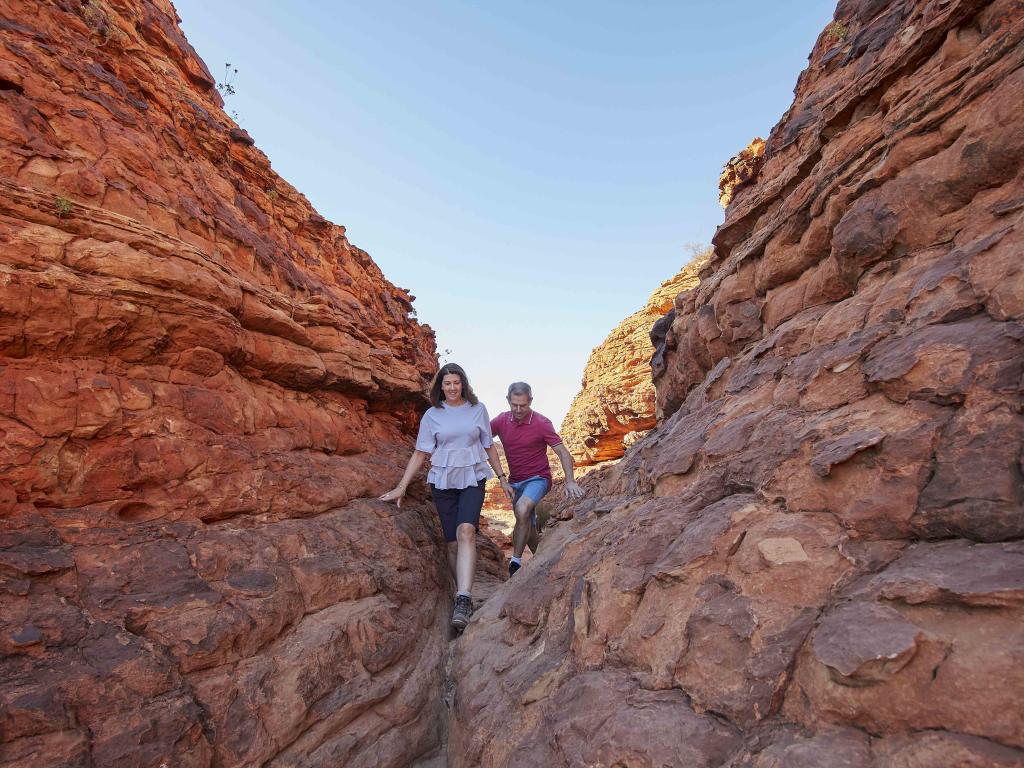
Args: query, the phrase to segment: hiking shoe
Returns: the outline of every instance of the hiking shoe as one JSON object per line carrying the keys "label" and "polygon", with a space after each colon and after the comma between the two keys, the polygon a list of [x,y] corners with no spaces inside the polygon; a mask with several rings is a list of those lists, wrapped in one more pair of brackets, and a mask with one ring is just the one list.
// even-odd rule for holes
{"label": "hiking shoe", "polygon": [[466,627],[473,613],[473,607],[471,598],[464,595],[460,595],[456,597],[451,623],[454,628],[461,631]]}
{"label": "hiking shoe", "polygon": [[521,567],[521,565],[515,562],[510,560],[508,568],[509,577],[512,577]]}

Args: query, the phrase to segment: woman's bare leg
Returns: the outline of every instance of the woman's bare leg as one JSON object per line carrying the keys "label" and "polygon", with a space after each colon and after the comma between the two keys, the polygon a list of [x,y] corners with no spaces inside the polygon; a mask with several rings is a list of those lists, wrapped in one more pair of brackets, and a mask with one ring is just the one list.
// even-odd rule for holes
{"label": "woman's bare leg", "polygon": [[456,578],[457,588],[459,592],[471,593],[472,589],[476,563],[476,534],[475,525],[468,523],[462,523],[457,528],[457,541]]}
{"label": "woman's bare leg", "polygon": [[456,567],[458,552],[458,541],[453,541],[448,543],[448,562],[451,574],[454,582],[457,578]]}

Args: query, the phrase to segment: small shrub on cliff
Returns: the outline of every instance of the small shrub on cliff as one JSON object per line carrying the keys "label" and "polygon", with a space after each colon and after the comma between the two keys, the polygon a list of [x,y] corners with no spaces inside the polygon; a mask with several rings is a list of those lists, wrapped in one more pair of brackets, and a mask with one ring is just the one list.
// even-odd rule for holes
{"label": "small shrub on cliff", "polygon": [[237,68],[232,69],[230,62],[225,64],[225,73],[222,82],[217,82],[216,87],[223,98],[236,94],[236,90],[233,84],[234,79],[238,72]]}
{"label": "small shrub on cliff", "polygon": [[826,28],[826,34],[834,41],[844,41],[847,37],[849,33],[849,29],[847,25],[840,21],[836,20],[830,23]]}
{"label": "small shrub on cliff", "polygon": [[691,242],[683,244],[683,249],[687,256],[686,264],[702,265],[709,261],[713,255],[714,247],[709,244],[698,242]]}
{"label": "small shrub on cliff", "polygon": [[112,39],[119,40],[125,36],[122,30],[110,21],[110,12],[104,3],[99,0],[86,0],[81,5],[79,13],[93,33],[100,38],[99,47],[103,46]]}
{"label": "small shrub on cliff", "polygon": [[61,219],[65,219],[72,213],[74,206],[73,201],[61,196],[56,196],[54,200],[54,204],[56,215]]}
{"label": "small shrub on cliff", "polygon": [[[224,100],[236,93],[234,85],[234,79],[238,72],[238,68],[232,68],[231,63],[225,63],[225,72],[221,82],[216,83],[216,87]],[[239,113],[235,110],[231,110],[229,113],[231,117],[236,123],[240,123]]]}

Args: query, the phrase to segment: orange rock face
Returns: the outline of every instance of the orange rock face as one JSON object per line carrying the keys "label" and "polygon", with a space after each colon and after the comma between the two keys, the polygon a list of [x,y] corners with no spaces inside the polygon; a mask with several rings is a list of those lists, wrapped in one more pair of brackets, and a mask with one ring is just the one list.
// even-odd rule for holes
{"label": "orange rock face", "polygon": [[645,306],[621,322],[591,354],[586,366],[580,391],[574,399],[561,426],[560,433],[577,466],[585,466],[619,458],[638,435],[652,428],[657,422],[655,414],[655,391],[651,377],[651,357],[655,350],[651,340],[651,327],[671,309],[676,295],[697,285],[699,272],[708,256],[698,257],[653,292]]}
{"label": "orange rock face", "polygon": [[756,137],[739,153],[728,161],[724,167],[719,179],[719,201],[723,208],[728,206],[732,200],[738,187],[756,179],[764,160],[765,142],[762,138]]}
{"label": "orange rock face", "polygon": [[408,318],[412,296],[389,283],[370,259],[271,170],[268,160],[222,112],[212,77],[185,40],[167,0],[38,3],[4,0],[0,13],[0,764],[25,766],[406,765],[437,742],[438,688],[447,634],[448,578],[433,517],[421,500],[401,510],[368,499],[391,487],[405,466],[425,384],[435,366],[432,331]]}
{"label": "orange rock face", "polygon": [[1024,491],[1020,466],[1024,438],[1024,273],[1020,256],[1024,240],[1024,13],[1017,2],[842,0],[798,82],[795,102],[768,138],[757,182],[739,187],[715,238],[715,257],[699,286],[678,296],[656,385],[663,421],[614,465],[586,476],[587,499],[555,509],[557,522],[537,557],[491,599],[457,648],[455,721],[450,735],[452,766],[668,765],[749,768],[804,766],[1009,766],[1024,763],[1024,723],[1018,698],[1024,687]]}

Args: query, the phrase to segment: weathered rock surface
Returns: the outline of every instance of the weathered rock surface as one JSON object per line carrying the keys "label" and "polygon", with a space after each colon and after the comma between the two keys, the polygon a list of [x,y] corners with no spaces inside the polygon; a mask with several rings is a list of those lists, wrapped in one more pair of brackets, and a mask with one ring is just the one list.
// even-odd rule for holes
{"label": "weathered rock surface", "polygon": [[671,309],[678,293],[697,286],[698,274],[710,254],[702,253],[652,293],[644,307],[621,322],[591,354],[585,368],[580,392],[575,397],[561,425],[560,433],[577,466],[585,466],[620,458],[626,449],[657,423],[655,412],[655,391],[651,376],[651,359],[655,351],[651,339],[651,327]]}
{"label": "weathered rock surface", "polygon": [[1024,117],[1024,8],[1019,2],[842,0],[797,84],[795,103],[768,138],[760,175],[737,188],[699,286],[677,297],[655,383],[663,421],[614,465],[586,476],[587,499],[559,507],[545,546],[487,605],[459,644],[452,766],[660,765],[765,768],[804,766],[1024,766],[1024,633],[1024,484],[1022,478],[1024,339]]}
{"label": "weathered rock surface", "polygon": [[435,365],[432,331],[408,318],[412,296],[387,282],[374,263],[272,171],[266,158],[222,112],[212,76],[185,40],[167,0],[0,2],[0,766],[192,766],[405,765],[437,744],[449,581],[435,524],[422,499],[403,510],[369,500],[394,484],[408,455],[411,428],[425,404],[421,389]]}
{"label": "weathered rock surface", "polygon": [[756,137],[742,150],[735,156],[728,161],[724,167],[719,180],[719,201],[723,207],[727,207],[732,200],[737,189],[742,185],[755,180],[763,163],[766,144],[762,138]]}

